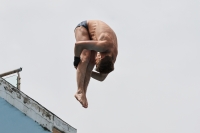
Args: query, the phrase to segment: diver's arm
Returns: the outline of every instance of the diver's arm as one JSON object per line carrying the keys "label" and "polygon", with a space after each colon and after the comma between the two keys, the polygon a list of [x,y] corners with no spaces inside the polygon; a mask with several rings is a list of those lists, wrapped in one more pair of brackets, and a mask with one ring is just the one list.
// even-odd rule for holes
{"label": "diver's arm", "polygon": [[103,74],[92,71],[91,77],[94,79],[98,80],[99,81],[104,81],[108,74]]}
{"label": "diver's arm", "polygon": [[107,51],[109,47],[109,43],[106,41],[96,41],[90,40],[88,41],[79,41],[75,43],[74,52],[75,57],[80,57],[81,53],[83,50],[83,49],[92,50],[99,52],[103,52]]}

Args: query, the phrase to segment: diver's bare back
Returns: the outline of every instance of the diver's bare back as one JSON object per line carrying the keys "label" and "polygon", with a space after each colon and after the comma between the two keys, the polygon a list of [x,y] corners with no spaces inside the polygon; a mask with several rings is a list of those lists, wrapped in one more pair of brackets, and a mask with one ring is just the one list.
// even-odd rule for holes
{"label": "diver's bare back", "polygon": [[114,63],[115,61],[118,53],[118,49],[117,38],[115,32],[105,23],[103,21],[97,20],[89,20],[87,21],[89,33],[92,40],[102,41],[104,40],[108,41],[110,45],[109,50],[110,51],[106,51],[112,53]]}

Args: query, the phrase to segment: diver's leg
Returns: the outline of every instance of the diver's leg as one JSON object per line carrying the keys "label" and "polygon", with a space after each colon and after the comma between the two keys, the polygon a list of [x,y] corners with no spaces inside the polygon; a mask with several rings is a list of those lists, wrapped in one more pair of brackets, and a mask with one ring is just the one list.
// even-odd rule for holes
{"label": "diver's leg", "polygon": [[[85,79],[87,72],[86,74],[88,63],[89,65],[91,52],[92,51],[84,49],[81,54],[80,59],[81,57],[81,60],[77,68],[77,85],[78,89],[75,95],[75,98],[81,103],[84,108],[87,108],[88,106],[86,95],[85,83]],[[81,41],[90,40],[88,33],[88,31],[83,27],[78,27],[75,29],[75,33],[76,41]]]}

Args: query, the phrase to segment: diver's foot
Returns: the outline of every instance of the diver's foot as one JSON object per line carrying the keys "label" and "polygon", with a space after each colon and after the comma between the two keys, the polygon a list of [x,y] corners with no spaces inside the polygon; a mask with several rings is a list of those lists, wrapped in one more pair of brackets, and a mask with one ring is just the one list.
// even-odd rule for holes
{"label": "diver's foot", "polygon": [[88,104],[87,99],[85,94],[80,92],[78,92],[75,94],[75,98],[81,103],[84,108],[87,108],[88,106]]}

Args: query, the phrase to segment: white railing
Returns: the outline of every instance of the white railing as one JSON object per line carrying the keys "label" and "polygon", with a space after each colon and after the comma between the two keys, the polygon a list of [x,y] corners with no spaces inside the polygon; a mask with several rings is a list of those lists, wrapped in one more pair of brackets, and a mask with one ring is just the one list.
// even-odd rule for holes
{"label": "white railing", "polygon": [[22,71],[22,68],[20,68],[15,70],[14,70],[0,74],[0,77],[4,77],[9,75],[17,73],[18,77],[17,75],[17,87],[20,91],[21,85],[21,80],[20,73],[18,73]]}

